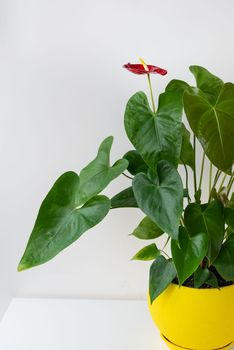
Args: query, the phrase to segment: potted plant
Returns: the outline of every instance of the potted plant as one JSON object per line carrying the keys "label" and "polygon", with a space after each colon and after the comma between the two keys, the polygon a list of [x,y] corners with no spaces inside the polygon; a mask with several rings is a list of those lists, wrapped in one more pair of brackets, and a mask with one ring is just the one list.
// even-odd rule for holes
{"label": "potted plant", "polygon": [[[234,85],[223,81],[200,66],[191,66],[190,70],[196,79],[196,88],[180,80],[172,80],[160,96],[156,110],[150,78],[153,73],[165,75],[167,70],[147,64],[142,59],[140,64],[127,64],[123,66],[134,74],[145,74],[149,82],[151,106],[145,93],[139,91],[131,97],[127,104],[124,119],[126,133],[134,147],[110,167],[109,158],[113,137],[107,137],[100,146],[96,158],[79,173],[67,172],[58,179],[43,201],[25,251],[18,267],[19,271],[45,263],[75,241],[86,231],[97,224],[106,216],[110,209],[128,207],[140,208],[146,216],[132,233],[138,239],[155,240],[163,234],[168,235],[167,244],[171,244],[171,257],[164,252],[164,248],[159,248],[155,241],[147,245],[135,255],[133,259],[146,260],[153,260],[150,270],[149,283],[149,306],[152,317],[159,328],[163,338],[171,349],[199,349],[203,350],[229,348],[234,339],[234,196],[232,189],[234,174],[232,169],[234,161]],[[111,199],[100,194],[111,181],[123,173],[132,180],[132,184]],[[199,141],[203,149],[203,155],[199,170],[196,149]],[[205,164],[209,166],[209,188],[204,188]],[[193,135],[190,140],[190,133],[182,122],[183,108]],[[185,171],[185,184],[178,171],[179,164]],[[190,186],[190,174],[193,178],[193,186]]]}

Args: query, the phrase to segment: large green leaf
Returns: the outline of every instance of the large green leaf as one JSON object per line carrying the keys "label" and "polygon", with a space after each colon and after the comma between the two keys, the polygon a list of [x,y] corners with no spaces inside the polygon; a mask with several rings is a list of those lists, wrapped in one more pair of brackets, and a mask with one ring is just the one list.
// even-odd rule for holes
{"label": "large green leaf", "polygon": [[133,232],[132,235],[140,239],[153,239],[157,238],[163,234],[164,233],[150,218],[146,216],[140,223],[137,227]]}
{"label": "large green leaf", "polygon": [[191,128],[196,136],[199,140],[207,156],[214,165],[219,169],[230,174],[234,161],[234,85],[230,83],[223,84],[219,78],[212,76],[215,78],[209,77],[200,67],[191,68],[196,75],[199,88],[190,88],[185,90],[183,98],[185,111]]}
{"label": "large green leaf", "polygon": [[135,150],[132,150],[128,152],[122,157],[125,159],[127,159],[128,163],[128,171],[133,175],[134,175],[140,172],[146,172],[148,171],[148,167],[139,153]]}
{"label": "large green leaf", "polygon": [[197,234],[202,232],[207,234],[209,239],[209,246],[207,256],[211,265],[218,255],[223,241],[225,229],[224,224],[224,210],[222,204],[218,200],[214,200],[208,205],[201,205],[197,203],[193,203],[189,204],[185,210],[184,220],[190,236],[193,236]]}
{"label": "large green leaf", "polygon": [[129,187],[114,196],[111,200],[111,207],[112,209],[117,208],[132,207],[137,208],[138,206],[138,205],[134,196],[133,190],[132,187]]}
{"label": "large green leaf", "polygon": [[175,168],[167,161],[159,161],[157,168],[157,173],[146,174],[140,173],[136,175],[133,181],[133,189],[136,200],[141,210],[152,220],[156,223],[161,230],[169,234],[172,238],[177,239],[178,237],[178,233],[179,223],[182,212],[183,190],[183,185],[179,174]]}
{"label": "large green leaf", "polygon": [[132,96],[128,102],[125,113],[125,118],[124,120],[126,132],[130,140],[149,167],[154,170],[159,160],[169,160],[172,164],[177,165],[179,160],[182,140],[181,133],[181,125],[182,109],[181,94],[175,91],[168,91],[160,95],[158,109],[156,114],[151,111],[148,100],[146,96],[143,92],[139,92]]}
{"label": "large green leaf", "polygon": [[197,87],[204,93],[211,104],[215,104],[217,99],[224,84],[224,82],[219,78],[211,73],[206,69],[205,68],[200,66],[193,65],[189,67],[189,68],[196,80]]}
{"label": "large green leaf", "polygon": [[153,243],[143,248],[135,254],[132,260],[140,260],[147,261],[156,259],[160,254],[160,250],[158,250],[157,245]]}
{"label": "large green leaf", "polygon": [[91,198],[99,193],[114,179],[120,175],[123,171],[127,169],[128,165],[128,161],[125,159],[121,159],[116,162],[111,168],[110,165],[110,152],[113,141],[113,137],[110,136],[103,141],[100,146],[96,158],[83,169],[80,173],[79,196],[78,200],[80,205],[85,203]]}
{"label": "large green leaf", "polygon": [[218,271],[221,276],[226,280],[229,281],[229,280],[234,281],[234,235],[232,234],[228,240],[224,243],[217,259],[215,260],[214,265]]}
{"label": "large green leaf", "polygon": [[179,281],[182,286],[186,279],[192,275],[202,261],[206,255],[208,247],[208,237],[206,233],[200,233],[190,238],[187,231],[184,227],[180,227],[179,242],[174,240],[171,241],[171,248],[173,260],[177,271]]}
{"label": "large green leaf", "polygon": [[[183,164],[189,165],[193,170],[194,167],[194,151],[192,145],[190,141],[190,133],[186,128],[184,124],[182,123],[181,125],[182,141],[180,157],[180,163]],[[181,97],[181,104],[183,100],[183,95],[186,89],[190,87],[187,83],[181,80],[171,80],[167,86],[165,91],[173,91],[179,93]]]}
{"label": "large green leaf", "polygon": [[108,213],[110,206],[110,202],[108,198],[104,196],[96,196],[91,199],[80,208],[79,179],[77,174],[73,172],[67,172],[58,179],[44,200],[41,206],[31,235],[27,247],[18,267],[19,271],[27,269],[44,263],[48,261],[58,254],[62,250],[79,238],[83,233],[100,222]]}
{"label": "large green leaf", "polygon": [[161,255],[153,262],[150,269],[149,288],[150,297],[151,303],[166,289],[176,276],[176,270],[173,262],[171,259],[167,260]]}

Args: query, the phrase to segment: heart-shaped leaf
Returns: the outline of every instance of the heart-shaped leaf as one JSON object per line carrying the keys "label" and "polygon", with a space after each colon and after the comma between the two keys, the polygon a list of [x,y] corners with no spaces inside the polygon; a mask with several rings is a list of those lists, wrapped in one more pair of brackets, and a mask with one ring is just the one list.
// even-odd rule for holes
{"label": "heart-shaped leaf", "polygon": [[171,248],[173,260],[177,271],[179,281],[181,285],[183,284],[188,277],[190,277],[197,268],[205,256],[207,252],[208,246],[208,238],[206,233],[200,233],[190,238],[188,234],[184,227],[180,227],[179,239],[179,243],[173,239],[171,243]]}
{"label": "heart-shaped leaf", "polygon": [[234,281],[234,234],[232,234],[228,240],[224,243],[218,256],[214,263],[214,265],[221,276],[227,281]]}
{"label": "heart-shaped leaf", "polygon": [[214,78],[207,79],[207,73],[204,74],[204,71],[197,67],[192,69],[196,75],[199,88],[190,88],[185,90],[183,97],[185,112],[191,128],[196,136],[199,140],[207,156],[214,165],[219,169],[230,174],[234,161],[234,85],[230,83],[223,84],[219,78],[213,76]]}
{"label": "heart-shaped leaf", "polygon": [[128,163],[128,171],[133,175],[138,174],[136,173],[142,172],[146,173],[148,170],[149,169],[147,165],[144,161],[140,154],[136,150],[132,150],[128,152],[122,157],[125,159],[127,159]]}
{"label": "heart-shaped leaf", "polygon": [[140,260],[147,261],[156,259],[160,254],[160,252],[157,247],[156,244],[153,243],[145,247],[135,254],[132,260]]}
{"label": "heart-shaped leaf", "polygon": [[112,209],[116,208],[131,207],[137,208],[138,206],[138,205],[134,196],[134,195],[132,187],[129,187],[114,196],[111,200],[111,207]]}
{"label": "heart-shaped leaf", "polygon": [[176,276],[176,270],[173,262],[171,259],[167,260],[161,255],[155,260],[151,266],[150,271],[149,286],[149,290],[151,303],[166,289]]}
{"label": "heart-shaped leaf", "polygon": [[150,218],[146,216],[140,223],[134,231],[133,231],[132,235],[140,239],[144,239],[148,240],[149,239],[153,239],[157,238],[163,234],[164,233]]}
{"label": "heart-shaped leaf", "polygon": [[221,90],[224,84],[224,82],[219,78],[211,73],[206,69],[203,67],[194,65],[189,67],[190,70],[194,76],[196,80],[197,87],[204,93],[211,104],[215,104],[219,96]]}
{"label": "heart-shaped leaf", "polygon": [[140,173],[136,175],[133,181],[133,189],[136,200],[140,209],[152,220],[156,223],[161,230],[169,234],[172,238],[177,239],[178,237],[178,231],[179,223],[182,212],[183,190],[182,182],[179,174],[175,168],[168,161],[160,161],[157,166],[157,173],[146,174]]}
{"label": "heart-shaped leaf", "polygon": [[142,157],[146,163],[154,171],[159,160],[169,160],[172,164],[177,165],[179,160],[182,140],[181,131],[182,103],[181,98],[181,94],[175,91],[168,91],[160,95],[158,110],[156,114],[151,111],[148,100],[146,96],[143,92],[139,92],[132,96],[128,102],[125,113],[125,118],[124,120],[126,132],[130,140]]}
{"label": "heart-shaped leaf", "polygon": [[108,213],[110,206],[110,202],[108,198],[104,196],[95,196],[87,202],[81,208],[79,205],[79,178],[77,174],[73,172],[67,172],[58,179],[44,200],[41,206],[31,235],[24,254],[18,267],[19,271],[27,269],[44,263],[48,261],[58,254],[58,253],[78,239],[83,233],[100,222]]}
{"label": "heart-shaped leaf", "polygon": [[201,232],[206,233],[209,239],[209,246],[207,256],[211,265],[218,255],[221,248],[224,236],[225,229],[224,224],[224,210],[222,204],[218,200],[214,200],[208,205],[201,205],[198,203],[193,203],[189,204],[185,210],[184,218],[186,227],[191,237]]}
{"label": "heart-shaped leaf", "polygon": [[114,137],[110,136],[103,141],[100,146],[96,158],[83,169],[80,173],[80,177],[78,205],[81,205],[85,203],[91,198],[99,193],[114,179],[120,175],[123,171],[127,169],[128,165],[128,161],[125,159],[121,159],[116,162],[111,168],[110,165],[110,155],[111,147],[113,142],[113,138]]}

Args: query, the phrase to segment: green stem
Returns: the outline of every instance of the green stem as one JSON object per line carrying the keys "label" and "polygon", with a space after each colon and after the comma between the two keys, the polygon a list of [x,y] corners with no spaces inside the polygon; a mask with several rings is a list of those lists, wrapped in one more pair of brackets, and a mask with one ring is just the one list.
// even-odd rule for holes
{"label": "green stem", "polygon": [[231,176],[231,177],[227,186],[227,195],[229,195],[231,189],[234,182],[234,172]]}
{"label": "green stem", "polygon": [[223,178],[220,184],[218,192],[220,192],[222,188],[227,177],[227,174],[224,174]]}
{"label": "green stem", "polygon": [[[213,191],[214,190],[217,183],[222,172],[223,171],[217,170],[214,178],[214,182],[213,185],[210,190],[209,195],[209,202],[210,202]],[[211,164],[212,166],[212,163]]]}
{"label": "green stem", "polygon": [[198,188],[200,191],[201,187],[203,178],[204,169],[205,157],[205,152],[203,152],[202,163],[201,168],[200,179]]}
{"label": "green stem", "polygon": [[188,171],[187,167],[182,158],[181,160],[182,162],[185,170],[186,180],[186,188],[188,192],[188,203],[190,203],[189,186],[187,185],[189,185],[188,182],[189,178]]}
{"label": "green stem", "polygon": [[212,164],[210,161],[209,179],[209,199],[211,194],[212,179]]}
{"label": "green stem", "polygon": [[197,191],[197,185],[196,170],[196,137],[194,133],[193,137],[193,141],[194,155],[194,172],[193,170],[194,178],[194,193],[198,192]]}
{"label": "green stem", "polygon": [[148,81],[150,92],[151,99],[152,103],[153,112],[156,113],[156,111],[153,95],[152,86],[150,76],[150,74],[147,74]]}

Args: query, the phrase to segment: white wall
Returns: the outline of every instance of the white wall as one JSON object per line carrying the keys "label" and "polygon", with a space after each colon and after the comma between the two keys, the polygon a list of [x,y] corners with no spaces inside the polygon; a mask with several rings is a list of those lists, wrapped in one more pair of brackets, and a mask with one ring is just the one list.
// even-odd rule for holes
{"label": "white wall", "polygon": [[[128,98],[138,90],[147,88],[146,80],[142,77],[132,75],[121,68],[122,64],[136,61],[139,54],[148,62],[168,69],[169,73],[166,77],[153,77],[156,92],[162,91],[169,79],[178,78],[193,81],[188,69],[189,64],[201,64],[226,80],[234,81],[233,56],[233,18],[234,4],[232,0],[200,0],[194,1],[182,0],[176,1],[140,0],[91,0],[1,0],[0,5],[0,87],[1,95],[0,110],[1,126],[0,130],[1,178],[1,236],[0,253],[1,293],[9,295],[8,289],[13,289],[15,296],[51,296],[143,298],[147,289],[148,263],[130,262],[130,257],[145,243],[128,236],[142,216],[137,210],[114,211],[98,226],[48,264],[17,275],[16,267],[25,246],[41,201],[57,177],[63,172],[69,170],[78,171],[95,156],[98,144],[108,135],[114,135],[113,161],[121,156],[131,147],[124,133],[123,124],[123,112]],[[116,181],[105,193],[113,194],[128,185],[128,180],[124,178]]]}

